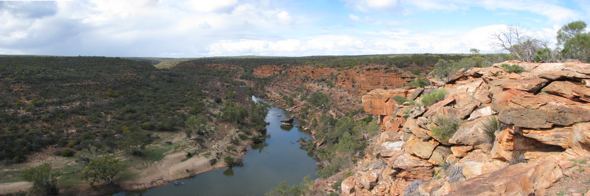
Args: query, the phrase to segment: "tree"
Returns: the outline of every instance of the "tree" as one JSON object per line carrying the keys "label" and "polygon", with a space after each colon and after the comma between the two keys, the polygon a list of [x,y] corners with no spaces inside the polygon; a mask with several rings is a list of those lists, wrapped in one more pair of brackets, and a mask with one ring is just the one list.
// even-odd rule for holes
{"label": "tree", "polygon": [[248,117],[248,111],[242,106],[235,103],[231,101],[227,101],[224,105],[224,108],[222,112],[222,116],[221,116],[223,120],[234,123],[243,122],[244,119]]}
{"label": "tree", "polygon": [[115,176],[121,172],[124,168],[124,164],[119,161],[118,159],[105,156],[105,157],[94,159],[88,164],[86,168],[81,175],[81,179],[85,180],[90,181],[89,185],[93,186],[97,182],[101,180],[105,181],[109,185],[114,184]]}
{"label": "tree", "polygon": [[143,155],[143,152],[140,150],[144,148],[144,147],[152,142],[150,134],[146,132],[138,130],[128,130],[124,132],[125,137],[122,141],[121,139],[120,145],[121,147],[126,148],[133,154],[131,155]]}
{"label": "tree", "polygon": [[58,172],[52,172],[50,163],[44,163],[44,164],[21,171],[19,176],[25,180],[34,183],[31,189],[31,193],[35,194],[38,193],[50,195],[57,195],[58,193],[57,182],[57,178],[62,174]]}
{"label": "tree", "polygon": [[563,49],[561,52],[565,57],[578,59],[585,62],[590,62],[590,34],[585,31],[586,23],[582,21],[575,21],[563,26],[559,31],[557,36],[558,45],[563,45]]}
{"label": "tree", "polygon": [[[496,33],[492,35],[495,41],[493,44],[496,48],[502,51],[507,51],[511,54],[517,57],[517,59],[522,61],[529,62],[534,62],[537,55],[537,50],[543,48],[547,48],[547,42],[530,36],[526,35],[526,31],[522,28],[518,26],[508,26],[506,30],[501,32]],[[554,59],[549,59],[550,61],[553,60]]]}
{"label": "tree", "polygon": [[480,53],[480,50],[475,48],[471,48],[470,51],[472,54],[476,55]]}
{"label": "tree", "polygon": [[572,38],[574,38],[577,34],[584,33],[584,30],[587,26],[585,22],[581,21],[574,21],[563,26],[557,33],[557,37],[558,45],[562,45]]}
{"label": "tree", "polygon": [[[205,125],[206,125],[208,121],[207,117],[201,114],[199,114],[195,116],[190,116],[188,120],[184,123],[188,126],[190,132],[195,131],[200,135],[204,135],[209,133],[206,128]],[[187,134],[187,138],[191,136]]]}

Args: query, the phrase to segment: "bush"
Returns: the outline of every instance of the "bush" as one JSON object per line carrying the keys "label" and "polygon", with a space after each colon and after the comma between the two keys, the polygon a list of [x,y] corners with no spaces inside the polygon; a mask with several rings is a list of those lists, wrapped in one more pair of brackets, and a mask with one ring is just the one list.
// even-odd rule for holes
{"label": "bush", "polygon": [[499,130],[501,126],[500,122],[499,122],[495,116],[491,116],[493,117],[489,117],[488,121],[482,125],[484,125],[484,130],[492,140],[495,138],[495,132]]}
{"label": "bush", "polygon": [[439,101],[441,101],[445,99],[445,96],[449,93],[444,89],[440,89],[428,94],[426,94],[422,95],[422,103],[427,106],[429,106]]}
{"label": "bush", "polygon": [[524,68],[518,65],[505,64],[501,64],[501,67],[509,72],[514,73],[521,73],[527,70],[524,69]]}
{"label": "bush", "polygon": [[249,138],[247,136],[243,134],[240,134],[238,135],[241,140],[245,140]]}
{"label": "bush", "polygon": [[153,130],[155,128],[155,124],[153,123],[147,122],[149,123],[145,123],[141,124],[141,125],[140,127],[145,130]]}
{"label": "bush", "polygon": [[429,82],[427,79],[421,78],[417,78],[416,80],[409,83],[404,86],[412,86],[422,88],[431,84]]}
{"label": "bush", "polygon": [[398,96],[400,95],[397,95],[392,98],[398,103],[396,104],[401,105],[405,102],[409,102],[410,100],[404,97]]}
{"label": "bush", "polygon": [[61,155],[61,156],[68,157],[70,157],[74,155],[75,153],[76,152],[72,149],[68,148],[64,148],[63,150],[62,148]]}
{"label": "bush", "polygon": [[448,143],[448,140],[453,137],[453,136],[459,127],[459,124],[454,120],[450,118],[443,117],[439,117],[435,120],[435,124],[439,125],[436,127],[431,130],[434,135],[434,138],[439,141],[443,143]]}

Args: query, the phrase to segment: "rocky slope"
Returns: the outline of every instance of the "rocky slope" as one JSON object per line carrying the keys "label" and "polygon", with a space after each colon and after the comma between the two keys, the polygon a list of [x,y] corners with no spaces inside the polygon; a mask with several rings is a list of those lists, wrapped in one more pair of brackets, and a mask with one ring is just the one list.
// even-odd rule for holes
{"label": "rocky slope", "polygon": [[[577,62],[559,63],[525,63],[517,61],[509,61],[486,68],[473,68],[469,70],[461,70],[442,80],[430,79],[437,86],[425,88],[403,88],[384,90],[373,90],[362,97],[364,112],[378,116],[383,132],[372,139],[363,160],[358,162],[353,170],[355,174],[343,180],[341,187],[343,195],[543,195],[562,194],[582,195],[590,188],[587,183],[565,190],[559,190],[553,185],[566,183],[569,178],[586,179],[590,174],[586,161],[590,156],[590,65]],[[429,106],[411,104],[412,101],[397,103],[392,97],[399,96],[420,102],[421,96],[443,87],[448,93],[443,100]],[[511,73],[502,68],[501,64],[516,64],[527,70],[523,74]],[[456,124],[454,133],[439,134],[441,129],[447,129],[448,124],[438,118],[449,119]],[[499,123],[494,126],[496,118]]]}

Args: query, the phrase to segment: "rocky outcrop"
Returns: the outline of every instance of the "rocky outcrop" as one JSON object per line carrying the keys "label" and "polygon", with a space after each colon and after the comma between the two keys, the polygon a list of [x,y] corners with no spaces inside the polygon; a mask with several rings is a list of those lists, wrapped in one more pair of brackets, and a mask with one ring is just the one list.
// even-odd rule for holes
{"label": "rocky outcrop", "polygon": [[[545,195],[547,189],[572,170],[573,163],[569,164],[569,171],[564,170],[568,165],[557,160],[567,160],[583,155],[590,156],[590,110],[589,95],[590,65],[577,62],[559,63],[524,63],[517,61],[509,61],[504,63],[520,65],[528,71],[521,74],[510,73],[500,67],[500,63],[488,68],[475,68],[459,71],[440,81],[439,87],[444,88],[449,92],[445,99],[430,106],[417,106],[392,102],[391,98],[396,95],[420,102],[422,95],[433,91],[426,89],[399,89],[371,92],[364,96],[362,102],[366,113],[379,115],[381,119],[388,119],[382,124],[384,132],[378,138],[379,144],[396,145],[395,148],[380,147],[365,156],[361,163],[368,163],[381,160],[385,163],[384,170],[391,168],[393,172],[382,172],[380,178],[375,181],[364,173],[346,179],[346,189],[342,188],[344,194],[369,195],[385,195],[408,194],[433,195]],[[399,123],[392,129],[392,120],[405,118],[404,123]],[[359,180],[370,181],[363,186],[349,186],[354,182],[358,184]],[[445,122],[436,122],[441,116],[452,120]],[[354,170],[366,169],[363,165],[359,164]],[[448,165],[443,168],[436,168],[435,165]],[[456,126],[445,124],[455,121]],[[384,176],[396,180],[386,180]],[[403,110],[406,115],[399,115]],[[448,130],[457,127],[454,131]]]}
{"label": "rocky outcrop", "polygon": [[281,70],[279,66],[271,65],[262,65],[253,70],[252,74],[256,77],[267,77],[275,75],[280,73],[280,69]]}
{"label": "rocky outcrop", "polygon": [[364,96],[362,98],[363,107],[364,111],[368,114],[384,115],[391,115],[395,112],[396,108],[396,101],[392,99],[394,96],[398,96],[407,97],[407,90],[403,89],[388,90],[378,89],[372,91],[368,93]]}

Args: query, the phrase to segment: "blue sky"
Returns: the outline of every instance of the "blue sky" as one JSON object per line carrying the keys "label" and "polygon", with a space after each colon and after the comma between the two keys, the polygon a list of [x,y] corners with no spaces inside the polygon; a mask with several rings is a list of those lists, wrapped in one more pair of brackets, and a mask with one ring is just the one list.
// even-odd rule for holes
{"label": "blue sky", "polygon": [[61,0],[57,1],[0,1],[0,23],[6,25],[0,25],[0,54],[18,54],[83,56],[194,57],[251,55],[282,56],[342,55],[421,53],[468,53],[470,48],[476,48],[486,53],[497,52],[492,46],[491,34],[504,30],[507,25],[518,25],[525,28],[527,34],[554,44],[557,30],[565,24],[578,20],[590,22],[590,1],[584,0],[561,1],[557,0],[281,0],[158,0]]}

